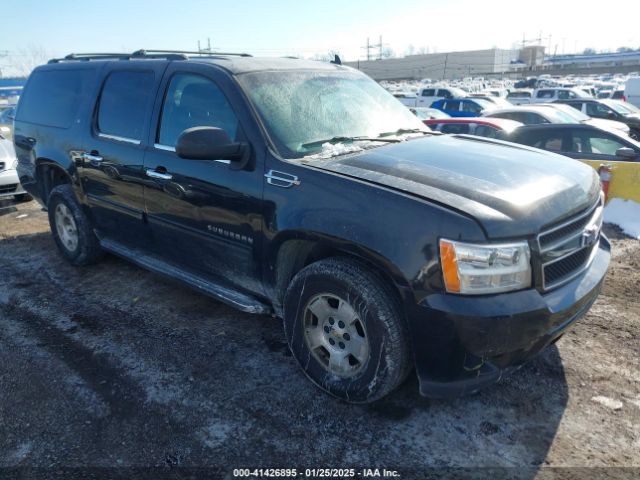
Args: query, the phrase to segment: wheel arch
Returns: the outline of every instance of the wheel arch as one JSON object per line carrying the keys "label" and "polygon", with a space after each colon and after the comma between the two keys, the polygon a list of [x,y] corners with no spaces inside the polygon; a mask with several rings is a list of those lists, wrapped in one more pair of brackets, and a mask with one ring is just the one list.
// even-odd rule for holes
{"label": "wheel arch", "polygon": [[378,274],[384,282],[391,286],[394,293],[398,295],[399,300],[404,301],[404,291],[410,288],[410,284],[397,266],[389,259],[383,255],[368,248],[364,245],[314,232],[307,232],[293,231],[280,234],[272,244],[268,258],[270,278],[268,282],[272,287],[272,298],[274,309],[278,315],[282,315],[282,303],[288,286],[295,275],[306,266],[323,259],[334,257],[345,257],[357,261]]}

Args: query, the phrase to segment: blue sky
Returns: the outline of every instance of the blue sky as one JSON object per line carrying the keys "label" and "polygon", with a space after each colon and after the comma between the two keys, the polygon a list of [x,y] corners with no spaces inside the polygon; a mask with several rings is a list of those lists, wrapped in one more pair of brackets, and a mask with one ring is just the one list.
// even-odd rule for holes
{"label": "blue sky", "polygon": [[44,50],[48,56],[59,56],[70,52],[105,51],[131,51],[142,48],[196,49],[198,40],[204,43],[210,37],[214,48],[246,51],[258,55],[296,55],[309,57],[333,49],[340,51],[347,60],[355,60],[363,56],[367,35],[374,43],[381,34],[384,42],[398,54],[403,54],[411,43],[416,48],[425,47],[432,51],[490,48],[494,46],[509,48],[526,35],[528,39],[543,35],[543,45],[568,53],[589,47],[614,49],[622,45],[640,48],[640,31],[632,19],[640,18],[640,0],[619,0],[612,10],[591,7],[588,2],[541,0],[522,2],[491,0],[399,0],[249,1],[228,2],[193,0],[152,1],[148,0],[49,0],[2,0],[2,19],[0,29],[0,52],[7,51],[13,56],[0,58],[0,65],[7,73],[10,63],[18,61],[26,48]]}

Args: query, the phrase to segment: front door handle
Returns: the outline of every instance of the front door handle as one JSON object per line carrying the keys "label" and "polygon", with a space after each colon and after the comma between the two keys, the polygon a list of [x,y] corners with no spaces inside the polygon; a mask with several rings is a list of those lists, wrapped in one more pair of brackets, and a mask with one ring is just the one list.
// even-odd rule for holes
{"label": "front door handle", "polygon": [[94,164],[98,164],[102,162],[103,161],[103,157],[91,153],[84,152],[81,156],[83,160],[89,161],[90,163]]}
{"label": "front door handle", "polygon": [[155,170],[149,169],[146,170],[146,175],[149,177],[156,179],[166,180],[170,180],[172,179],[172,175],[171,174],[159,172]]}

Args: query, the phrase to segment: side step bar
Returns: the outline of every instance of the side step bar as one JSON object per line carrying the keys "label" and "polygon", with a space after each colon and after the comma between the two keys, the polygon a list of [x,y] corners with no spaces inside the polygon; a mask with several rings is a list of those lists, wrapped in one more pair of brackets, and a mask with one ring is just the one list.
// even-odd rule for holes
{"label": "side step bar", "polygon": [[201,277],[185,271],[153,256],[127,247],[117,242],[107,239],[100,239],[100,244],[103,249],[141,267],[166,277],[177,280],[207,295],[241,311],[254,314],[271,314],[273,310],[270,306],[251,296],[228,287],[213,283]]}

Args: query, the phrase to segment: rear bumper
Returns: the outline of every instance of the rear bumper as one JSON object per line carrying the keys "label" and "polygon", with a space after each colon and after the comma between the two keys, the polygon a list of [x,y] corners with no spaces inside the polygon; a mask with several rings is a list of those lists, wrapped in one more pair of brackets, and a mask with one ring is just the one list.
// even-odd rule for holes
{"label": "rear bumper", "polygon": [[579,276],[564,286],[544,294],[534,289],[490,296],[476,297],[441,294],[429,295],[410,315],[414,341],[414,350],[421,394],[432,397],[447,397],[463,395],[477,390],[500,379],[504,372],[527,361],[561,336],[567,328],[587,312],[599,294],[610,260],[610,245],[606,237],[602,236],[597,254],[589,268]]}
{"label": "rear bumper", "polygon": [[0,172],[0,198],[11,197],[17,195],[26,193],[22,187],[19,181],[17,173],[15,169],[8,169]]}

